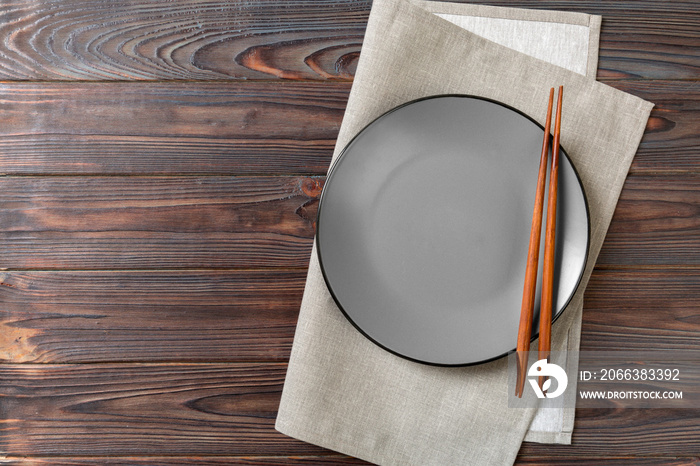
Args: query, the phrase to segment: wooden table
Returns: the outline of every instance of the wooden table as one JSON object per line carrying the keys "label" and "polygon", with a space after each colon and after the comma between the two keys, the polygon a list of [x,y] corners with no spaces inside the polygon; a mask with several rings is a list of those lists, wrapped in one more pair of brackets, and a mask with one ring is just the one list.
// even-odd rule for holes
{"label": "wooden table", "polygon": [[[314,229],[316,207],[349,92],[369,9],[367,0],[161,0],[151,1],[61,0],[13,0],[0,4],[0,258],[0,358],[0,449],[9,464],[145,464],[347,465],[361,462],[278,434],[273,427],[299,308]],[[697,348],[700,337],[700,1],[485,1],[482,2],[603,14],[599,80],[656,103],[586,295],[583,349]],[[573,446],[522,445],[518,464],[700,465],[700,411],[687,410],[578,410]]]}

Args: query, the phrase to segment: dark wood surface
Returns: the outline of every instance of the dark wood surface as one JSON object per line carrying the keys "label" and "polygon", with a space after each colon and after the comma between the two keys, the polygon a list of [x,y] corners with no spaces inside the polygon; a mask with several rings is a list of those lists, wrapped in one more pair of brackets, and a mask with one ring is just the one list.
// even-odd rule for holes
{"label": "dark wood surface", "polygon": [[[348,465],[365,463],[277,434],[273,427],[298,313],[314,231],[316,209],[358,59],[370,4],[364,0],[271,0],[112,2],[101,0],[17,0],[0,5],[0,269],[0,455],[7,464],[47,465],[127,464]],[[517,1],[477,1],[477,3],[585,12],[604,15],[598,79],[656,103],[586,294],[582,347],[588,350],[697,348],[700,343],[700,7],[699,1]],[[700,411],[579,409],[571,447],[524,443],[516,463],[526,465],[700,465]]]}

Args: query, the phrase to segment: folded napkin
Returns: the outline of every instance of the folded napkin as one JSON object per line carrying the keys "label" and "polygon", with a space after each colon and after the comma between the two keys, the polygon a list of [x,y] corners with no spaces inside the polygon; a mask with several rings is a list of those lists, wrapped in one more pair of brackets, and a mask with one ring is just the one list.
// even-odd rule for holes
{"label": "folded napkin", "polygon": [[[583,293],[601,247],[628,170],[643,133],[652,104],[594,81],[601,17],[580,14],[404,0],[374,0],[361,55],[335,152],[335,157],[357,132],[381,114],[407,101],[431,95],[455,93],[477,95],[505,103],[544,123],[546,108],[544,104],[550,86],[565,85],[561,142],[579,172],[588,199],[591,218],[589,257],[580,286],[564,313],[553,325],[552,350],[577,351],[580,339]],[[277,430],[290,436],[382,465],[512,464],[523,440],[570,444],[574,418],[573,408],[541,410],[509,408],[507,363],[505,358],[486,364],[462,368],[434,367],[408,361],[384,351],[361,335],[339,311],[325,286],[314,247],[276,426]]]}

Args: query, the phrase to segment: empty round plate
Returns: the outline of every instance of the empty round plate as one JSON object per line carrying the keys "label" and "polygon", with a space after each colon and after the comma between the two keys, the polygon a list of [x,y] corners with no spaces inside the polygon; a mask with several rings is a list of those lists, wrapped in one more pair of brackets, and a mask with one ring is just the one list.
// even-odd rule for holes
{"label": "empty round plate", "polygon": [[[542,127],[522,113],[497,102],[469,96],[453,95],[432,97],[410,102],[386,113],[367,126],[345,148],[330,170],[321,198],[318,216],[317,248],[322,271],[328,287],[340,309],[362,334],[388,351],[415,361],[440,365],[469,365],[488,361],[514,351],[517,339],[528,245],[543,133]],[[589,236],[589,215],[581,182],[564,151],[560,160],[553,316],[558,317],[578,287],[585,265]],[[539,309],[539,283],[532,333],[536,337]]]}

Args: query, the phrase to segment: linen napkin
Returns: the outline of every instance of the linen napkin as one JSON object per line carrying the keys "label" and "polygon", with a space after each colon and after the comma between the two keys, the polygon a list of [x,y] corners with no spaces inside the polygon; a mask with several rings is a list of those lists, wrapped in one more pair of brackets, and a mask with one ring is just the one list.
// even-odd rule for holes
{"label": "linen napkin", "polygon": [[[553,325],[553,350],[577,350],[579,345],[583,295],[633,157],[643,133],[652,104],[594,81],[600,18],[587,15],[404,0],[374,0],[362,51],[336,148],[335,157],[356,133],[378,116],[399,104],[428,95],[458,93],[482,96],[505,103],[544,123],[546,109],[543,103],[550,87],[565,85],[561,142],[579,172],[588,199],[591,218],[589,257],[581,284],[564,313]],[[545,442],[570,443],[574,417],[573,409],[549,410],[536,416],[536,410],[508,408],[507,360],[463,368],[443,368],[414,363],[388,353],[366,339],[341,315],[325,285],[314,247],[276,426],[277,430],[290,436],[382,465],[512,464],[524,439]],[[553,64],[534,57],[549,59]]]}

